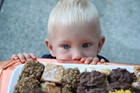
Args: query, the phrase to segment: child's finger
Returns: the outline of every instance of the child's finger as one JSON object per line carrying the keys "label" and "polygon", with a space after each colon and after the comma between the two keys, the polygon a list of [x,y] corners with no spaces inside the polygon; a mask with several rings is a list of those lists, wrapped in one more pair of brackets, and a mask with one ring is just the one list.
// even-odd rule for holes
{"label": "child's finger", "polygon": [[12,55],[12,60],[16,60],[20,58],[15,54]]}
{"label": "child's finger", "polygon": [[27,61],[32,60],[32,56],[31,58],[30,54],[26,53],[23,53],[24,57]]}
{"label": "child's finger", "polygon": [[25,62],[26,60],[25,56],[21,53],[20,53],[16,56],[18,56],[21,61],[21,62]]}
{"label": "child's finger", "polygon": [[92,62],[93,58],[94,57],[88,57],[85,61],[84,63],[86,64],[90,64]]}
{"label": "child's finger", "polygon": [[100,62],[103,63],[106,61],[103,59],[101,59]]}
{"label": "child's finger", "polygon": [[96,58],[93,58],[92,62],[90,64],[94,65],[98,64],[96,63],[99,62],[99,58],[95,57]]}
{"label": "child's finger", "polygon": [[36,55],[35,55],[31,53],[29,53],[32,59],[35,60],[37,59]]}
{"label": "child's finger", "polygon": [[83,63],[85,62],[86,58],[84,57],[80,59],[80,62]]}

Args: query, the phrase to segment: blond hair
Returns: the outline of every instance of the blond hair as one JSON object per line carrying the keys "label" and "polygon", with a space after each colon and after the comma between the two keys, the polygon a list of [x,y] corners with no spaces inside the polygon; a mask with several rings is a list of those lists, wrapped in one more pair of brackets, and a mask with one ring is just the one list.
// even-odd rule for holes
{"label": "blond hair", "polygon": [[51,12],[49,17],[48,24],[48,37],[52,37],[51,36],[53,33],[54,28],[57,24],[61,24],[65,26],[71,26],[71,27],[75,26],[86,25],[90,23],[91,25],[91,23],[95,25],[96,25],[96,27],[99,33],[100,36],[101,33],[100,28],[100,24],[98,12],[96,8],[93,3],[92,3],[88,0],[59,0],[58,2]]}

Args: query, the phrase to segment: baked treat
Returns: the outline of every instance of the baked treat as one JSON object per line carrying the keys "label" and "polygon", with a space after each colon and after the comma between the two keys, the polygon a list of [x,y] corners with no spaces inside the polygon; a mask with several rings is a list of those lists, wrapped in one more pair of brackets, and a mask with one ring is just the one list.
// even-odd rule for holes
{"label": "baked treat", "polygon": [[31,77],[25,77],[25,78],[19,81],[18,84],[17,83],[14,89],[14,93],[24,93],[29,89],[39,88],[40,86],[40,82],[38,80]]}
{"label": "baked treat", "polygon": [[108,78],[109,83],[119,82],[122,83],[126,83],[131,84],[137,80],[135,79],[137,79],[135,74],[133,73],[131,73],[125,69],[121,68],[116,68],[118,69],[111,69],[113,70],[109,73]]}
{"label": "baked treat", "polygon": [[19,77],[19,81],[23,79],[22,78],[24,79],[26,77],[33,77],[35,79],[40,80],[42,74],[44,69],[44,65],[41,63],[35,60],[31,60],[33,61],[29,61],[25,64]]}
{"label": "baked treat", "polygon": [[[31,89],[28,89],[24,93],[46,93],[42,91],[42,89],[41,88],[31,88]],[[46,92],[47,93],[47,92]]]}
{"label": "baked treat", "polygon": [[55,83],[47,82],[43,82],[45,83],[41,83],[41,88],[43,92],[48,93],[61,93],[61,87],[60,86],[56,86],[56,84]]}
{"label": "baked treat", "polygon": [[140,82],[136,81],[138,82],[134,82],[133,81],[132,86],[140,89]]}
{"label": "baked treat", "polygon": [[93,88],[95,89],[91,89],[86,93],[108,93],[108,91],[104,88]]}
{"label": "baked treat", "polygon": [[107,77],[108,75],[109,74],[111,70],[107,68],[101,68],[103,69],[99,69],[98,71],[105,74]]}
{"label": "baked treat", "polygon": [[140,82],[140,67],[134,67],[134,73],[135,73],[137,77],[137,81]]}
{"label": "baked treat", "polygon": [[44,65],[43,64],[38,62],[39,61],[31,61],[27,62],[24,66],[20,75],[17,83],[15,87],[14,88],[14,93],[24,93],[28,90],[30,89],[39,88],[40,86],[40,80],[42,73],[44,69]]}
{"label": "baked treat", "polygon": [[41,77],[41,81],[46,82],[51,82],[59,84],[61,84],[62,76],[63,76],[64,68],[62,65],[51,64],[47,64],[45,67],[43,74]]}
{"label": "baked treat", "polygon": [[134,72],[137,78],[136,82],[133,83],[133,86],[139,88],[140,88],[140,66],[135,66],[134,68]]}
{"label": "baked treat", "polygon": [[82,93],[87,93],[95,89],[96,88],[105,88],[106,86],[106,78],[107,78],[105,74],[98,71],[92,70],[94,71],[88,72],[82,72],[80,75],[80,83],[78,84],[77,93],[81,93],[82,90]]}
{"label": "baked treat", "polygon": [[66,70],[65,68],[64,74],[62,78],[62,88],[66,89],[68,92],[69,93],[76,93],[77,85],[79,82],[79,76],[80,72],[78,68],[67,68]]}

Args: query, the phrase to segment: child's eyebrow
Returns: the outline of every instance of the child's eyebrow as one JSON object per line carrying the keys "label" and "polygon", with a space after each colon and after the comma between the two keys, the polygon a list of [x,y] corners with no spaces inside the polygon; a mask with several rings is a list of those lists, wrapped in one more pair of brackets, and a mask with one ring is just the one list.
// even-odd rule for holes
{"label": "child's eyebrow", "polygon": [[68,40],[58,40],[59,43],[70,43],[72,41]]}

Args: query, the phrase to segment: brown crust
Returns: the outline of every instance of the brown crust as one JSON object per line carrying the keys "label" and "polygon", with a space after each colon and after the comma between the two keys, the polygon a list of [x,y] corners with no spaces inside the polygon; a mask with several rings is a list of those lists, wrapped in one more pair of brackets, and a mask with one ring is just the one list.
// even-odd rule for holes
{"label": "brown crust", "polygon": [[76,93],[77,86],[79,82],[80,78],[79,80],[79,76],[80,72],[78,68],[67,68],[64,72],[64,74],[62,78],[62,87],[68,91],[70,92],[68,93]]}
{"label": "brown crust", "polygon": [[62,76],[63,76],[64,68],[62,65],[51,64],[47,64],[45,67],[43,74],[41,77],[41,81],[44,82],[51,82],[59,84],[61,84]]}
{"label": "brown crust", "polygon": [[44,69],[44,65],[41,63],[37,61],[31,61],[27,62],[24,66],[20,75],[19,78],[18,82],[14,88],[14,93],[25,93],[26,91],[26,90],[34,88],[36,88],[40,87],[40,80],[42,73]]}

